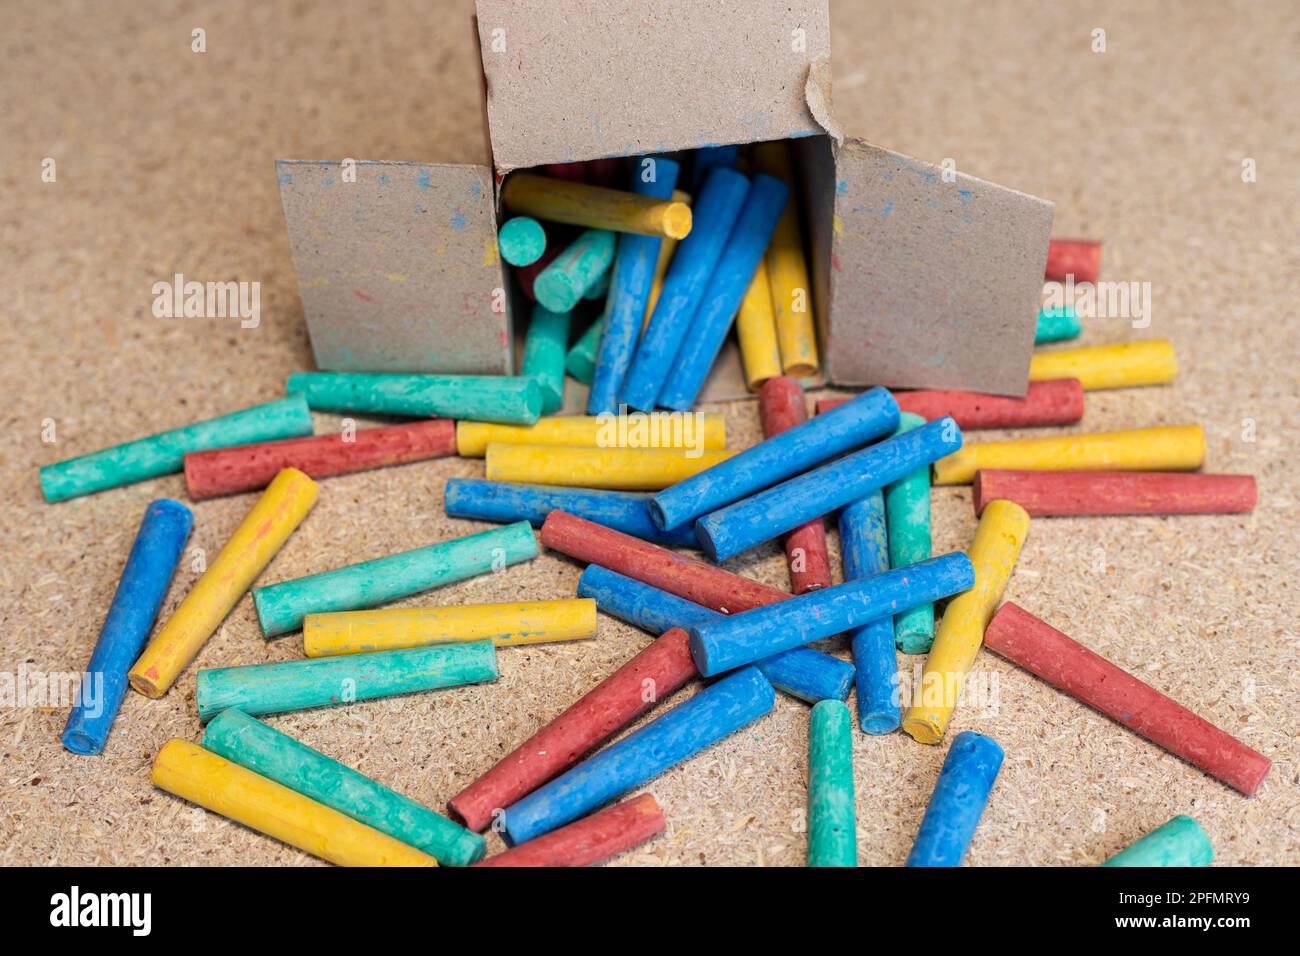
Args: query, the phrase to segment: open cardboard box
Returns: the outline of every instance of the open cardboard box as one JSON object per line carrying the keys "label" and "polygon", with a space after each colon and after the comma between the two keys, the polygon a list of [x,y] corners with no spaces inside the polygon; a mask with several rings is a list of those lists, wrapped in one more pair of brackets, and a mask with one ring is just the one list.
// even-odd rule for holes
{"label": "open cardboard box", "polygon": [[[602,0],[477,0],[477,19],[493,167],[424,163],[279,161],[278,172],[300,290],[317,364],[327,370],[508,374],[515,371],[515,333],[526,325],[531,303],[509,285],[496,248],[500,187],[510,172],[550,164],[784,139],[795,140],[801,206],[824,376],[834,385],[955,388],[1011,395],[1025,394],[1052,219],[1051,202],[843,136],[830,112],[829,21],[826,0],[662,0],[624,5]],[[701,400],[748,397],[734,340],[723,351]],[[581,411],[584,391],[569,378],[565,410]]]}

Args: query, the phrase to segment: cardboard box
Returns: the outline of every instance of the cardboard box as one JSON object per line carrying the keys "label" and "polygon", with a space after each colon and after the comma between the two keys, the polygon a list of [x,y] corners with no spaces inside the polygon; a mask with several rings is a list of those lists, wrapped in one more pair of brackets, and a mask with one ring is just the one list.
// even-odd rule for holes
{"label": "cardboard box", "polygon": [[[477,20],[494,172],[486,167],[359,162],[355,182],[339,183],[333,163],[280,163],[283,202],[313,347],[321,369],[502,373],[514,370],[513,337],[526,323],[530,303],[507,284],[495,251],[499,187],[510,171],[548,164],[782,139],[797,140],[801,199],[824,373],[833,384],[960,388],[1017,395],[1025,392],[1051,224],[1052,203],[843,136],[831,113],[828,10],[825,0],[670,0],[618,5],[603,0],[477,0]],[[703,394],[705,400],[747,397],[735,344],[729,342]],[[583,391],[570,379],[565,408],[581,409]]]}

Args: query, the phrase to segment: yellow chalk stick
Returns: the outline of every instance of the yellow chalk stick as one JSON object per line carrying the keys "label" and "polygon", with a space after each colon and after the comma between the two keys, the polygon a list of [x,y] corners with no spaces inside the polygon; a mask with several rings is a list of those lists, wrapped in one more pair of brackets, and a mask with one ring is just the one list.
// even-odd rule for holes
{"label": "yellow chalk stick", "polygon": [[[814,324],[811,284],[803,247],[798,204],[792,201],[786,204],[766,253],[775,322],[784,374],[796,377],[806,377],[817,373],[819,361]],[[758,171],[777,177],[794,189],[793,163],[787,143],[769,142],[754,146],[753,154]]]}
{"label": "yellow chalk stick", "polygon": [[342,866],[437,866],[437,860],[425,853],[186,740],[172,739],[163,746],[155,758],[151,774],[152,783],[164,790],[320,858]]}
{"label": "yellow chalk stick", "polygon": [[[663,283],[674,253],[677,243],[675,239],[665,238],[661,242],[642,328],[643,332],[648,324],[662,289]],[[673,199],[690,205],[692,198],[689,193],[676,189],[673,194]]]}
{"label": "yellow chalk stick", "polygon": [[596,603],[593,599],[576,598],[509,603],[370,610],[306,615],[303,627],[304,653],[310,658],[490,639],[499,647],[594,638],[597,630]]}
{"label": "yellow chalk stick", "polygon": [[985,629],[1000,601],[1028,530],[1030,521],[1028,513],[1020,505],[998,498],[985,507],[968,554],[975,571],[975,582],[972,589],[961,593],[950,601],[938,626],[932,647],[925,665],[921,686],[913,690],[913,702],[902,725],[904,731],[921,743],[937,744],[944,735],[956,704],[957,693],[981,646]]}
{"label": "yellow chalk stick", "polygon": [[641,449],[516,445],[492,443],[488,445],[486,456],[486,479],[498,481],[511,481],[617,490],[642,491],[660,490],[723,461],[735,454],[735,450],[698,451],[693,449]]}
{"label": "yellow chalk stick", "polygon": [[525,173],[515,173],[507,178],[502,194],[503,202],[513,213],[532,216],[544,220],[601,229],[682,239],[691,232],[692,216],[690,206],[674,200],[659,200],[631,192]]}
{"label": "yellow chalk stick", "polygon": [[738,309],[736,326],[747,386],[756,391],[767,379],[782,375],[781,357],[778,342],[767,265],[761,261]]}
{"label": "yellow chalk stick", "polygon": [[608,448],[699,448],[710,450],[723,449],[726,443],[725,420],[722,414],[686,413],[648,413],[634,413],[622,416],[559,416],[542,418],[533,426],[515,426],[473,421],[459,421],[456,426],[457,450],[462,457],[483,457],[490,443],[541,445],[588,446]]}
{"label": "yellow chalk stick", "polygon": [[319,486],[303,472],[287,467],[278,473],[214,560],[128,672],[129,683],[137,691],[151,698],[163,696],[188,664],[315,504]]}
{"label": "yellow chalk stick", "polygon": [[1120,431],[971,444],[934,464],[934,484],[971,484],[978,469],[1062,470],[1146,470],[1169,471],[1194,470],[1202,465],[1205,453],[1205,436],[1199,425],[1179,425]]}
{"label": "yellow chalk stick", "polygon": [[1085,390],[1093,390],[1167,384],[1176,378],[1178,365],[1172,344],[1169,340],[1160,339],[1107,345],[1035,352],[1031,359],[1029,381],[1040,381],[1061,378],[1077,378]]}

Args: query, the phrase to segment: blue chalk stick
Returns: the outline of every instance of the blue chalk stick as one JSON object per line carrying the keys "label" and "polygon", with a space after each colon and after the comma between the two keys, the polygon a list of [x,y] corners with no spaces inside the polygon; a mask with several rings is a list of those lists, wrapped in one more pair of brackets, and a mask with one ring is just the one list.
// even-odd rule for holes
{"label": "blue chalk stick", "polygon": [[[720,562],[867,495],[916,470],[960,449],[963,438],[953,418],[946,416],[793,478],[698,519],[695,529],[702,548],[711,559]],[[650,504],[653,517],[656,502]]]}
{"label": "blue chalk stick", "polygon": [[1003,760],[1003,750],[993,739],[967,730],[955,737],[949,749],[906,865],[910,867],[958,866],[972,838]]}
{"label": "blue chalk stick", "polygon": [[97,754],[102,751],[128,685],[127,673],[143,649],[193,524],[193,514],[185,504],[169,499],[158,499],[148,505],[119,581],[118,586],[86,669],[78,701],[73,706],[61,738],[66,750],[81,755]]}
{"label": "blue chalk stick", "polygon": [[676,248],[648,326],[641,337],[619,393],[620,401],[641,412],[652,410],[684,339],[715,267],[742,207],[749,185],[748,178],[732,169],[716,166],[709,174],[693,209],[691,231]]}
{"label": "blue chalk stick", "polygon": [[[600,610],[654,634],[660,634],[674,627],[686,628],[726,616],[718,612],[598,565],[589,565],[579,578],[577,596],[595,599]],[[853,683],[854,668],[846,662],[807,647],[799,647],[760,661],[755,664],[776,689],[809,702],[827,699],[845,700]]]}
{"label": "blue chalk stick", "polygon": [[[891,733],[901,724],[901,706],[895,649],[893,617],[886,616],[872,621],[850,632],[850,642],[855,668],[859,723],[863,733],[877,735]],[[878,491],[841,509],[839,520],[844,577],[846,581],[863,579],[889,569],[884,496]]]}
{"label": "blue chalk stick", "polygon": [[650,508],[652,518],[660,528],[673,529],[822,463],[833,457],[893,432],[898,426],[900,414],[895,397],[885,388],[873,388],[835,408],[765,440],[716,465],[659,492],[652,497]]}
{"label": "blue chalk stick", "polygon": [[692,191],[697,192],[706,175],[716,166],[734,167],[739,155],[739,145],[722,145],[697,149],[694,154],[692,169]]}
{"label": "blue chalk stick", "polygon": [[789,196],[789,187],[774,177],[758,173],[753,179],[744,204],[711,277],[657,401],[660,406],[679,411],[686,411],[692,408],[721,349],[744,296],[763,257]]}
{"label": "blue chalk stick", "polygon": [[[662,239],[656,236],[623,233],[619,236],[602,336],[587,406],[589,415],[618,412],[618,397],[642,328]],[[652,167],[642,162],[636,164],[632,185],[632,192],[660,199],[670,199],[679,174],[679,165],[672,160],[654,157]],[[653,168],[655,177],[653,182],[644,182],[644,172]]]}
{"label": "blue chalk stick", "polygon": [[693,658],[702,676],[709,677],[848,630],[917,605],[967,590],[974,585],[974,569],[966,553],[954,552],[896,570],[818,590],[688,628]]}
{"label": "blue chalk stick", "polygon": [[771,711],[774,704],[774,689],[756,668],[745,668],[713,684],[630,735],[613,744],[507,808],[504,813],[505,827],[503,838],[512,846],[539,836],[586,815],[606,803],[626,793]]}
{"label": "blue chalk stick", "polygon": [[447,480],[444,497],[446,513],[452,517],[507,523],[526,520],[539,528],[550,511],[559,509],[635,537],[669,546],[698,547],[693,530],[688,527],[666,532],[653,525],[648,512],[649,494],[457,478]]}

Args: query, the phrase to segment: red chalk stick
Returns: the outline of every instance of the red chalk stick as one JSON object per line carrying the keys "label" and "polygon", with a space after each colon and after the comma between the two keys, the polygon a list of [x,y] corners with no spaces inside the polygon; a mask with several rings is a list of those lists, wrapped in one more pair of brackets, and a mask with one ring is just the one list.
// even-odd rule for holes
{"label": "red chalk stick", "polygon": [[[823,518],[819,517],[795,529],[785,536],[784,542],[793,594],[802,594],[808,591],[830,586],[832,582]],[[792,377],[778,376],[767,380],[759,390],[759,409],[765,437],[769,438],[806,421],[807,417],[804,392],[798,381]]]}
{"label": "red chalk stick", "polygon": [[984,646],[1246,795],[1253,796],[1271,766],[1269,759],[1198,716],[1132,675],[1092,652],[1013,603],[1004,603],[985,630]]}
{"label": "red chalk stick", "polygon": [[[1084,410],[1084,390],[1077,379],[1056,379],[1030,383],[1025,398],[1015,398],[971,392],[935,390],[901,391],[893,393],[901,411],[916,414],[930,421],[950,414],[961,428],[970,430],[1060,425],[1078,422],[1082,418]],[[842,403],[848,399],[823,399],[818,402],[816,411],[820,414]]]}
{"label": "red chalk stick", "polygon": [[197,500],[265,488],[284,467],[298,468],[313,479],[456,454],[455,422],[447,418],[392,426],[358,430],[346,442],[342,434],[313,436],[229,447],[189,453],[184,456],[184,474],[190,498]]}
{"label": "red chalk stick", "polygon": [[1067,275],[1073,274],[1075,283],[1096,283],[1099,272],[1102,247],[1100,242],[1070,239],[1050,239],[1044,279],[1048,281],[1064,282]]}
{"label": "red chalk stick", "polygon": [[625,162],[623,158],[611,158],[607,159],[589,160],[586,164],[586,174],[589,182],[593,184],[618,189],[626,189],[628,184],[626,180],[625,167]]}
{"label": "red chalk stick", "polygon": [[689,638],[685,631],[675,627],[662,635],[448,802],[450,810],[472,830],[483,831],[491,822],[495,813],[506,808],[573,765],[582,757],[698,674],[689,647]]}
{"label": "red chalk stick", "polygon": [[554,178],[578,182],[587,182],[587,165],[583,162],[574,162],[559,164],[547,164],[543,167],[546,175]]}
{"label": "red chalk stick", "polygon": [[664,548],[559,510],[549,512],[540,532],[540,539],[545,546],[587,563],[594,563],[723,613],[736,613],[790,598],[790,594],[695,559],[684,557]]}
{"label": "red chalk stick", "polygon": [[653,795],[646,793],[633,799],[605,809],[472,865],[482,867],[574,867],[591,865],[605,860],[663,833],[666,827],[663,813]]}
{"label": "red chalk stick", "polygon": [[1002,470],[978,470],[973,483],[973,501],[978,516],[990,500],[1004,499],[1016,502],[1033,516],[1129,515],[1142,514],[1218,514],[1250,512],[1256,504],[1257,495],[1255,479],[1247,475],[1214,475],[1190,473],[1144,472],[1090,472]]}

